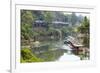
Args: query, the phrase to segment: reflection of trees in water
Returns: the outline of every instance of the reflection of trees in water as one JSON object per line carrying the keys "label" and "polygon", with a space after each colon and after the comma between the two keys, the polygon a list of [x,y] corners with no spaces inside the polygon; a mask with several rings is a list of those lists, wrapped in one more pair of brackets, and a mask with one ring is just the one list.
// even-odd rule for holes
{"label": "reflection of trees in water", "polygon": [[60,49],[55,50],[47,51],[46,51],[42,53],[36,54],[37,57],[43,59],[45,61],[55,61],[59,59],[64,53],[64,50]]}

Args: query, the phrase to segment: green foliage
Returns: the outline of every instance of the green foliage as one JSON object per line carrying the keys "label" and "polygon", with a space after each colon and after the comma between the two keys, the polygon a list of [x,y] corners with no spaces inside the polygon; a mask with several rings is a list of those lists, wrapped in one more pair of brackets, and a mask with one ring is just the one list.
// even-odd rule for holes
{"label": "green foliage", "polygon": [[43,15],[44,16],[44,20],[49,23],[52,21],[52,16],[51,12],[45,11]]}
{"label": "green foliage", "polygon": [[29,48],[24,48],[22,49],[21,50],[21,61],[22,63],[29,62],[42,62],[43,60],[39,58],[38,58],[33,54]]}
{"label": "green foliage", "polygon": [[32,24],[33,20],[34,20],[33,16],[32,11],[28,10],[21,10],[21,24],[25,24],[24,23],[28,24]]}
{"label": "green foliage", "polygon": [[22,24],[21,31],[22,39],[29,40],[32,36],[33,31],[32,30],[31,25],[27,24]]}
{"label": "green foliage", "polygon": [[81,32],[79,33],[84,34],[83,41],[84,46],[89,48],[89,38],[90,40],[89,35],[89,26],[90,22],[89,24],[89,19],[85,16],[83,21],[80,27],[78,27],[78,32]]}
{"label": "green foliage", "polygon": [[38,62],[51,61],[53,61],[60,58],[58,57],[63,55],[63,51],[60,50],[50,51],[49,50],[44,52],[44,53],[37,54],[37,55],[32,53],[30,49],[28,48],[23,48],[21,51],[21,60],[20,58],[21,63],[25,63]]}
{"label": "green foliage", "polygon": [[[22,41],[27,40],[30,41],[31,38],[33,37],[33,28],[32,28],[33,21],[36,19],[35,15],[32,13],[32,11],[29,10],[21,10],[21,39]],[[24,43],[27,43],[27,42],[22,43],[22,46]],[[29,43],[29,42],[28,43]]]}
{"label": "green foliage", "polygon": [[84,46],[88,47],[89,49],[89,36],[85,36],[83,39],[83,42]]}
{"label": "green foliage", "polygon": [[84,19],[80,27],[78,27],[78,30],[79,32],[84,34],[85,32],[85,34],[88,33],[89,35],[89,24],[90,24],[88,19],[86,18],[88,17],[84,17]]}
{"label": "green foliage", "polygon": [[52,16],[51,12],[45,11],[43,15],[44,17],[44,21],[48,23],[47,26],[47,30],[49,30],[50,25],[52,21]]}
{"label": "green foliage", "polygon": [[70,35],[73,36],[72,34],[75,33],[74,28],[72,27],[64,27],[62,28],[61,29],[61,30],[63,38],[64,38]]}

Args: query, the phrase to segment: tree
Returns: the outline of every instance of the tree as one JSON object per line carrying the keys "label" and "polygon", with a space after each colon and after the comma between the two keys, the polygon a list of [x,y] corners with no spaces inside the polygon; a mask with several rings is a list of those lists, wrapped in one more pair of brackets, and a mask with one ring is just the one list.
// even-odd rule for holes
{"label": "tree", "polygon": [[[33,13],[32,15],[32,11],[28,10],[21,10],[21,37],[22,41],[25,40],[31,41],[29,40],[32,38],[33,34],[33,30],[32,26],[33,22],[35,19],[35,17]],[[23,43],[22,42],[22,44],[23,44]]]}
{"label": "tree", "polygon": [[52,21],[52,13],[47,11],[44,11],[43,16],[44,16],[44,20],[47,24],[47,30],[48,30]]}
{"label": "tree", "polygon": [[82,23],[80,27],[78,27],[78,32],[81,32],[79,33],[84,34],[83,41],[84,46],[89,47],[89,33],[90,35],[89,31],[89,27],[90,23],[89,24],[89,19],[85,16]]}
{"label": "tree", "polygon": [[86,34],[89,34],[89,23],[90,25],[89,21],[86,16],[85,16],[82,23],[80,27],[78,27],[79,32],[84,34],[88,33]]}
{"label": "tree", "polygon": [[34,17],[32,13],[32,11],[28,10],[21,10],[21,24],[25,24],[23,23],[28,24],[30,24],[30,26],[33,22],[34,18],[32,17]]}

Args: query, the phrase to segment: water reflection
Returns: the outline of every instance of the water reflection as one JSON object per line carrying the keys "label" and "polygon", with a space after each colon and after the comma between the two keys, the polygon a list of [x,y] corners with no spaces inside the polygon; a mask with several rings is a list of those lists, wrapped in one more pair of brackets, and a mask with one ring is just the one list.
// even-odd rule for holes
{"label": "water reflection", "polygon": [[[75,61],[80,60],[80,57],[77,56],[72,53],[72,50],[69,46],[69,45],[62,44],[62,47],[60,43],[60,45],[56,43],[54,47],[54,43],[53,45],[43,45],[39,47],[36,47],[32,48],[32,52],[39,58],[43,59],[43,60],[48,62],[49,61]],[[58,46],[57,47],[57,45],[58,45]]]}
{"label": "water reflection", "polygon": [[79,61],[80,59],[81,58],[73,54],[63,53],[65,54],[61,56],[58,61]]}

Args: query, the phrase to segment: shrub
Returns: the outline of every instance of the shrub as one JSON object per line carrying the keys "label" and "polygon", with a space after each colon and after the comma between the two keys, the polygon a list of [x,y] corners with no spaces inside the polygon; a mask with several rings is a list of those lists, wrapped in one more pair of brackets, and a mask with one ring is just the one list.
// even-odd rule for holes
{"label": "shrub", "polygon": [[43,60],[39,58],[38,58],[32,53],[30,49],[26,48],[22,48],[24,49],[21,49],[21,63],[30,62],[42,62]]}

